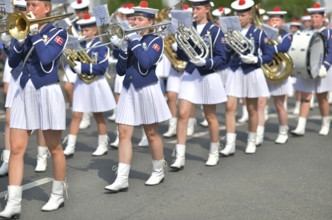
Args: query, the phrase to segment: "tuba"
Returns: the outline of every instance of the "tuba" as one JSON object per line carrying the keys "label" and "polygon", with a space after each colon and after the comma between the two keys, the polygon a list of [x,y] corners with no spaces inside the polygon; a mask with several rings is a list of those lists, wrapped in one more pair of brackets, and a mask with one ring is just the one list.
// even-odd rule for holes
{"label": "tuba", "polygon": [[[293,69],[293,62],[289,54],[287,53],[278,53],[273,56],[273,60],[268,64],[265,64],[261,66],[265,76],[268,81],[274,83],[279,83],[283,81],[289,77],[292,73]],[[254,23],[257,28],[261,27],[263,23],[259,14],[259,5],[256,5],[254,9]],[[279,43],[276,41],[271,41],[270,39],[269,44],[272,45],[276,45]]]}
{"label": "tuba", "polygon": [[178,59],[176,52],[174,52],[172,48],[172,44],[176,41],[175,37],[173,34],[169,34],[168,36],[164,38],[164,53],[166,56],[170,61],[174,69],[178,71],[178,72],[182,72],[185,70],[186,66],[187,63],[185,61]]}

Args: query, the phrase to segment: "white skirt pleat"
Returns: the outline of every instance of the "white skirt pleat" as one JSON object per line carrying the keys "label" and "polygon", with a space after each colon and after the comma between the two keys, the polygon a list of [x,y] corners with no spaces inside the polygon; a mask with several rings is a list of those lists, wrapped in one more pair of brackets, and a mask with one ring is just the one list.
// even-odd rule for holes
{"label": "white skirt pleat", "polygon": [[314,93],[312,92],[318,93],[322,93],[330,91],[332,91],[332,68],[329,68],[327,75],[325,78],[322,78],[318,77],[314,79],[301,77],[297,77],[297,80],[295,86],[296,91],[298,91],[308,93]]}
{"label": "white skirt pleat", "polygon": [[250,98],[267,97],[269,96],[269,92],[266,80],[262,70],[260,68],[246,74],[244,74],[241,68],[238,68],[234,73],[232,70],[228,69],[227,78],[225,88],[226,92],[228,96],[232,96],[240,98]]}
{"label": "white skirt pleat", "polygon": [[267,80],[268,84],[269,91],[271,95],[272,96],[281,96],[290,94],[292,89],[292,86],[290,78],[288,77],[287,79],[279,83],[272,83],[268,81]]}
{"label": "white skirt pleat", "polygon": [[116,118],[116,123],[121,124],[136,126],[144,124],[150,124],[162,122],[167,120],[171,118],[171,114],[161,90],[159,83],[156,83],[137,90],[136,90],[132,84],[130,86],[128,90],[125,88],[122,90],[118,104]]}
{"label": "white skirt pleat", "polygon": [[222,80],[222,82],[225,88],[225,86],[227,81],[227,77],[230,70],[227,68],[225,69],[217,72],[219,73]]}
{"label": "white skirt pleat", "polygon": [[227,101],[227,99],[223,84],[220,76],[217,72],[202,76],[199,73],[197,69],[195,69],[192,74],[185,72],[182,78],[180,86],[179,99],[187,100],[194,104],[215,104],[222,103]]}
{"label": "white skirt pleat", "polygon": [[74,84],[77,79],[77,74],[72,71],[69,65],[66,65],[65,68],[65,74],[63,76],[63,81],[68,83],[72,83]]}
{"label": "white skirt pleat", "polygon": [[65,130],[66,116],[65,103],[61,88],[59,84],[54,84],[48,85],[36,90],[30,79],[23,90],[21,86],[15,93],[11,111],[10,120],[10,127],[13,128],[28,130],[33,130],[37,129],[46,130]]}
{"label": "white skirt pleat", "polygon": [[11,81],[12,76],[11,73],[12,68],[10,66],[9,68],[8,59],[6,59],[5,64],[3,71],[3,83],[10,83]]}
{"label": "white skirt pleat", "polygon": [[114,93],[122,94],[121,93],[123,87],[123,83],[125,76],[121,76],[117,74],[116,75],[114,83]]}
{"label": "white skirt pleat", "polygon": [[20,89],[20,80],[22,73],[18,78],[16,81],[11,75],[8,88],[8,92],[7,93],[5,107],[7,108],[11,108],[13,103],[14,97],[18,89],[19,91]]}
{"label": "white skirt pleat", "polygon": [[183,73],[181,73],[177,72],[174,68],[171,68],[170,74],[167,79],[167,86],[166,91],[168,92],[172,92],[179,93],[181,80],[183,75]]}
{"label": "white skirt pleat", "polygon": [[77,79],[74,85],[73,104],[72,110],[75,112],[105,112],[114,109],[116,105],[114,97],[110,87],[105,77],[100,75],[98,79],[88,84],[79,79]]}

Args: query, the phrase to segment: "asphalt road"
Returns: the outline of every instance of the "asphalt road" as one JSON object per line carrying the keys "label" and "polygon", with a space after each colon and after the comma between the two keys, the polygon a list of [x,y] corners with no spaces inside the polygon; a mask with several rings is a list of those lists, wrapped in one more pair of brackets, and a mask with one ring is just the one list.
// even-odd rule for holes
{"label": "asphalt road", "polygon": [[[307,132],[304,137],[291,137],[286,145],[278,145],[274,144],[278,129],[277,120],[273,107],[271,106],[270,118],[266,125],[265,141],[258,149],[256,154],[246,155],[244,151],[246,144],[246,123],[238,126],[237,150],[233,157],[221,158],[219,164],[214,167],[208,167],[204,165],[208,155],[209,142],[207,129],[196,125],[196,134],[188,139],[185,170],[177,173],[166,171],[165,181],[160,185],[151,187],[143,185],[151,173],[151,159],[148,148],[137,147],[141,133],[141,128],[135,129],[133,140],[134,145],[133,158],[129,181],[130,187],[128,192],[113,194],[105,193],[104,187],[115,180],[115,172],[111,169],[117,162],[117,150],[110,148],[108,154],[101,157],[92,157],[92,153],[97,145],[97,131],[95,122],[87,129],[79,131],[75,156],[67,161],[67,169],[68,197],[65,201],[65,207],[54,212],[46,213],[40,211],[41,207],[47,202],[51,189],[52,173],[51,161],[49,159],[47,171],[43,173],[35,173],[37,143],[36,136],[32,135],[25,158],[25,171],[23,196],[21,219],[31,220],[86,219],[192,219],[254,220],[273,219],[311,220],[315,219],[324,220],[332,219],[332,135],[324,136],[319,136],[320,122],[319,111],[317,107],[311,112],[307,127]],[[176,142],[174,139],[164,139],[165,151],[165,158],[170,165],[172,161],[171,154]],[[0,181],[0,211],[4,208],[6,202],[4,197],[9,177],[2,177]],[[225,135],[224,124],[224,106],[220,105],[217,109],[221,127],[220,136]],[[109,136],[113,141],[116,128],[114,122],[108,121]],[[296,117],[290,114],[289,126],[292,130],[296,125]],[[160,124],[160,133],[167,131],[167,124]],[[196,113],[199,122],[202,118],[199,106]],[[71,113],[67,110],[67,122],[69,126]],[[4,119],[0,116],[0,128],[4,127]],[[290,110],[294,105],[294,101],[291,97]],[[68,129],[62,135],[67,135]]]}

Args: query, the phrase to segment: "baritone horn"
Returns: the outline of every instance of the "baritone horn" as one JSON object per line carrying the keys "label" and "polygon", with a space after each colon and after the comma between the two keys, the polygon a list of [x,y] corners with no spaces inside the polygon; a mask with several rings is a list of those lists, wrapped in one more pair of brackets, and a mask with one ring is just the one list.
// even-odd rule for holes
{"label": "baritone horn", "polygon": [[73,13],[66,14],[64,15],[60,15],[49,17],[38,19],[29,19],[24,13],[20,12],[16,12],[8,15],[7,22],[7,30],[12,37],[18,40],[24,40],[29,33],[30,26],[34,24],[45,23],[63,19],[69,17],[73,15]]}

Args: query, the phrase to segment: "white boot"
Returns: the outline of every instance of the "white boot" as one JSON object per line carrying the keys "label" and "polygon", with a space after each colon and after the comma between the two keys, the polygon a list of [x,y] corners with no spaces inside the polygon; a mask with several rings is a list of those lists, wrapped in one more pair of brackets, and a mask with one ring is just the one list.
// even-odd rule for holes
{"label": "white boot", "polygon": [[249,132],[248,137],[246,149],[245,148],[245,153],[250,154],[252,154],[256,152],[256,133]]}
{"label": "white boot", "polygon": [[8,175],[8,166],[10,154],[10,150],[3,150],[2,155],[2,160],[3,162],[0,168],[0,176],[3,176]]}
{"label": "white boot", "polygon": [[41,210],[47,212],[53,211],[59,209],[60,207],[64,207],[64,195],[63,197],[64,190],[67,190],[67,187],[65,182],[63,181],[59,181],[53,180],[52,191],[48,202],[43,206]]}
{"label": "white boot", "polygon": [[328,135],[330,127],[330,117],[328,116],[322,118],[322,124],[320,132],[319,130],[319,135],[324,135],[324,136]]}
{"label": "white boot", "polygon": [[220,154],[223,156],[229,156],[234,155],[235,151],[236,139],[236,134],[234,133],[226,133],[226,145],[223,150],[220,151]]}
{"label": "white boot", "polygon": [[240,123],[244,123],[247,122],[249,117],[248,112],[246,105],[242,105],[242,115],[240,119],[238,119],[239,124]]}
{"label": "white boot", "polygon": [[96,150],[91,154],[94,156],[101,156],[107,154],[108,150],[108,147],[109,139],[107,134],[103,135],[98,135],[98,146]]}
{"label": "white boot", "polygon": [[129,185],[128,180],[130,168],[130,165],[128,164],[119,163],[118,165],[117,174],[116,180],[110,185],[105,187],[105,189],[111,192],[111,193],[124,192],[128,190]]}
{"label": "white boot", "polygon": [[219,142],[215,143],[210,142],[212,143],[210,143],[210,148],[209,155],[208,159],[205,164],[207,166],[216,166],[218,164],[219,158],[220,144]]}
{"label": "white boot", "polygon": [[46,171],[47,165],[47,157],[48,159],[51,155],[47,147],[42,146],[38,146],[37,163],[35,170],[35,172],[41,172]]}
{"label": "white boot", "polygon": [[1,212],[0,213],[0,218],[14,219],[18,219],[20,218],[21,210],[22,191],[22,187],[21,186],[17,186],[11,185],[9,186],[8,187],[8,200],[5,209]]}
{"label": "white boot", "polygon": [[264,107],[264,111],[265,121],[268,121],[269,117],[269,108],[268,104]]}
{"label": "white boot", "polygon": [[202,127],[208,127],[208,122],[204,117],[204,120],[199,123]]}
{"label": "white boot", "polygon": [[288,138],[288,129],[289,129],[287,125],[280,125],[279,128],[279,133],[277,139],[275,141],[276,144],[285,144],[287,142]]}
{"label": "white boot", "polygon": [[84,112],[82,118],[82,119],[79,126],[80,129],[85,129],[89,127],[90,125],[90,113],[88,112]]}
{"label": "white boot", "polygon": [[299,115],[300,111],[301,102],[300,101],[296,101],[296,102],[293,112],[294,115]]}
{"label": "white boot", "polygon": [[264,126],[259,125],[257,126],[256,135],[256,140],[255,142],[256,146],[260,146],[263,142],[264,138],[264,134],[265,128]]}
{"label": "white boot", "polygon": [[194,129],[196,122],[196,118],[190,118],[188,119],[187,132],[187,136],[192,136],[194,133]]}
{"label": "white boot", "polygon": [[299,117],[298,119],[298,123],[296,129],[295,129],[290,132],[294,135],[299,136],[303,136],[305,133],[305,128],[307,119],[303,117]]}
{"label": "white boot", "polygon": [[113,110],[113,114],[107,118],[107,119],[111,121],[115,121],[116,115],[116,108]]}
{"label": "white boot", "polygon": [[116,138],[115,139],[111,144],[110,142],[110,146],[114,148],[118,148],[119,142],[119,133],[117,129],[116,134]]}
{"label": "white boot", "polygon": [[64,153],[67,158],[69,157],[73,157],[75,150],[76,141],[77,137],[76,135],[70,135],[69,133],[67,141],[67,145],[64,151]]}
{"label": "white boot", "polygon": [[331,90],[328,94],[328,103],[331,104],[332,104],[332,92]]}
{"label": "white boot", "polygon": [[163,182],[165,176],[164,171],[164,167],[166,166],[166,162],[163,158],[163,160],[153,160],[152,162],[153,166],[153,170],[151,175],[149,179],[145,182],[145,185],[150,185],[148,186],[157,185]]}
{"label": "white boot", "polygon": [[315,105],[315,96],[313,95],[310,101],[310,109],[314,109]]}
{"label": "white boot", "polygon": [[149,145],[147,137],[143,128],[142,129],[142,137],[139,143],[138,144],[139,147],[148,147]]}
{"label": "white boot", "polygon": [[176,135],[176,131],[177,119],[176,117],[172,117],[169,121],[169,127],[167,132],[163,134],[163,136],[168,138],[172,137]]}
{"label": "white boot", "polygon": [[185,162],[185,153],[186,147],[185,145],[177,144],[176,143],[175,150],[174,148],[175,152],[173,151],[173,154],[175,153],[175,155],[174,155],[172,155],[176,157],[174,163],[170,166],[173,171],[178,171],[184,168]]}

